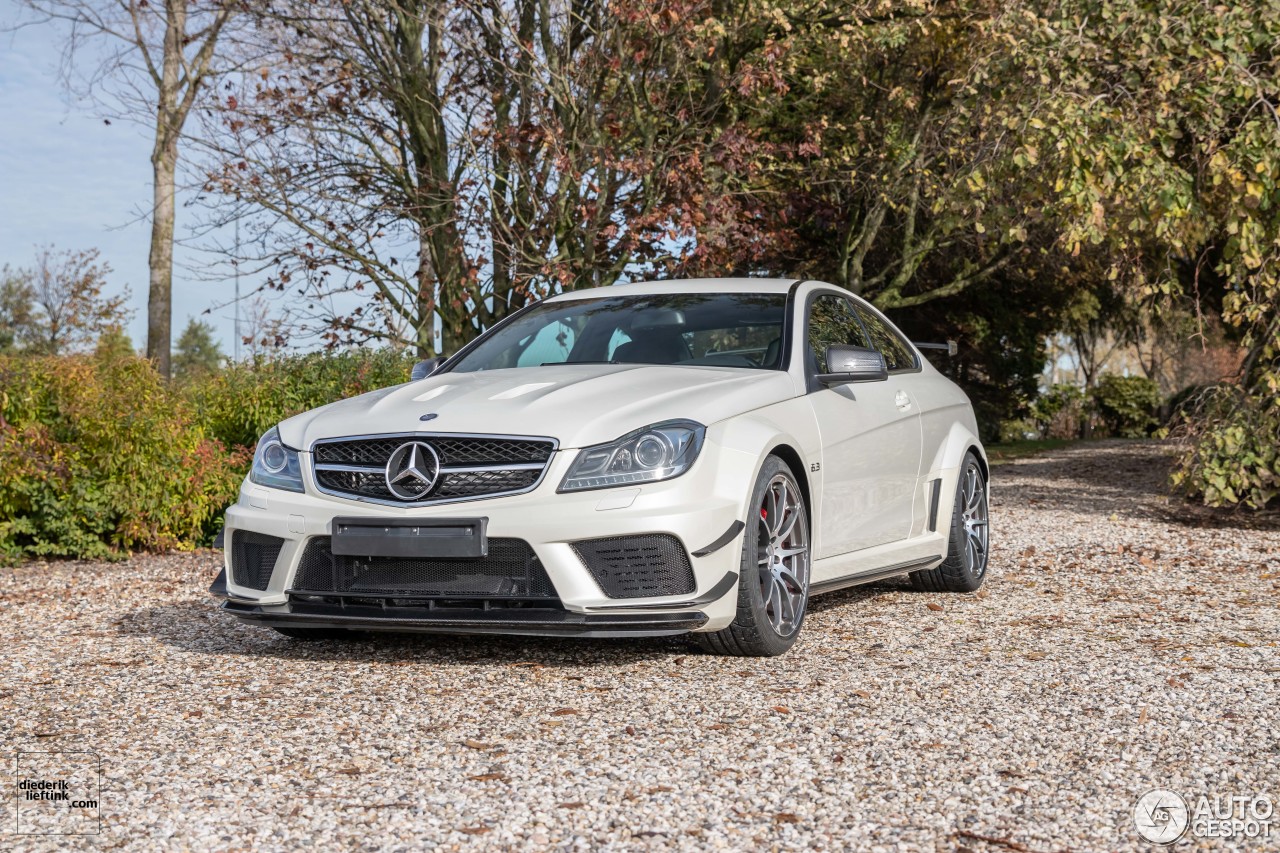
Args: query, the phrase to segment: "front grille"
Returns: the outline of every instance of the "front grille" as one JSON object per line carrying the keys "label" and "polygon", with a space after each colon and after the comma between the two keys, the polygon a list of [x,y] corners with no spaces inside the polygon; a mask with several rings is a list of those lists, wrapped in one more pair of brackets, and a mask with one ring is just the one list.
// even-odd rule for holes
{"label": "front grille", "polygon": [[557,601],[556,592],[534,551],[523,539],[489,538],[488,556],[477,558],[400,558],[340,556],[332,554],[329,536],[310,539],[305,549],[291,588],[294,593],[375,598],[429,599],[493,599],[512,600],[531,599]]}
{"label": "front grille", "polygon": [[678,539],[667,533],[637,536],[603,538],[572,543],[572,547],[606,596],[610,598],[633,598],[687,594],[695,591],[696,583],[687,553]]}
{"label": "front grille", "polygon": [[[313,447],[313,464],[316,483],[322,491],[339,496],[398,505],[417,506],[435,503],[526,492],[538,484],[557,444],[551,439],[520,437],[408,434],[354,439],[335,439],[316,442]],[[413,500],[405,500],[392,493],[386,483],[385,468],[394,451],[409,440],[423,441],[431,446],[439,458],[440,470],[432,489],[425,495]]]}
{"label": "front grille", "polygon": [[284,543],[283,539],[250,531],[236,530],[232,532],[231,555],[231,576],[234,584],[261,591],[267,589],[279,553]]}

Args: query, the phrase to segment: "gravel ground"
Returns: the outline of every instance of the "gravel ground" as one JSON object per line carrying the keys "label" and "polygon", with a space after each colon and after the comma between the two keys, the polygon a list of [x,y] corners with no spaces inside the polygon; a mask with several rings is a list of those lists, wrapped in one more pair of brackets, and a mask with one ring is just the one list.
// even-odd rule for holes
{"label": "gravel ground", "polygon": [[[1263,793],[1280,804],[1280,524],[1194,511],[1161,495],[1166,458],[1158,445],[1115,442],[1067,449],[998,466],[993,488],[993,562],[988,583],[978,595],[922,594],[895,582],[816,598],[798,646],[778,659],[725,659],[703,654],[682,640],[592,641],[411,637],[301,644],[220,615],[205,591],[220,557],[213,552],[147,557],[116,564],[58,563],[0,570],[0,641],[5,649],[0,697],[5,753],[87,750],[102,758],[101,835],[70,839],[15,835],[14,801],[0,796],[0,847],[187,850],[540,848],[1114,850],[1143,849],[1130,816],[1137,796],[1159,786],[1191,796]],[[1280,849],[1280,826],[1250,848]],[[1223,848],[1225,842],[1184,840],[1178,847]]]}

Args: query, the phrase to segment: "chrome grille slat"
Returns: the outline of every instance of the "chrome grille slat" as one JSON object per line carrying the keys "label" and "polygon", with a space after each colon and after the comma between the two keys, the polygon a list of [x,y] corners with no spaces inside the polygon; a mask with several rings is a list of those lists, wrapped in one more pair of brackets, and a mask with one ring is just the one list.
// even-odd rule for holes
{"label": "chrome grille slat", "polygon": [[[311,465],[316,485],[324,493],[350,499],[396,506],[419,506],[524,493],[536,487],[541,480],[558,443],[552,438],[501,435],[413,433],[357,436],[319,440],[312,444]],[[440,458],[439,478],[425,498],[411,501],[401,500],[390,492],[385,481],[385,467],[390,456],[406,441],[422,441],[430,444]]]}

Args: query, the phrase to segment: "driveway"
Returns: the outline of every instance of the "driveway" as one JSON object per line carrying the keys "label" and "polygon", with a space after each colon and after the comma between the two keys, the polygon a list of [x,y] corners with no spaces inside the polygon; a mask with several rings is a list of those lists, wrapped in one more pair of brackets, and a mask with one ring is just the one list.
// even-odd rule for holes
{"label": "driveway", "polygon": [[[1149,849],[1134,829],[1134,801],[1152,788],[1169,788],[1193,802],[1200,794],[1280,797],[1280,524],[1195,510],[1162,494],[1167,452],[1155,443],[1112,442],[1078,446],[997,466],[993,480],[993,560],[987,585],[976,595],[925,594],[894,581],[815,599],[798,646],[780,659],[710,657],[683,640],[611,641],[383,636],[346,642],[298,643],[220,615],[205,591],[221,559],[215,552],[139,557],[127,562],[31,564],[0,570],[0,721],[6,753],[89,752],[101,760],[101,834],[74,839],[15,834],[15,799],[0,796],[0,847],[167,850],[601,848],[1108,850]],[[1280,849],[1280,827],[1248,846]]]}

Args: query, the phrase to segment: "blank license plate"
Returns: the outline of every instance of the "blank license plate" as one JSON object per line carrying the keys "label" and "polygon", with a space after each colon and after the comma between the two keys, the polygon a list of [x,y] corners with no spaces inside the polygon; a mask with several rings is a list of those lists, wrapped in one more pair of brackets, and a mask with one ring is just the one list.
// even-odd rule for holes
{"label": "blank license plate", "polygon": [[336,555],[378,557],[441,558],[477,558],[487,556],[486,517],[474,518],[394,519],[360,518],[334,518],[330,551]]}

